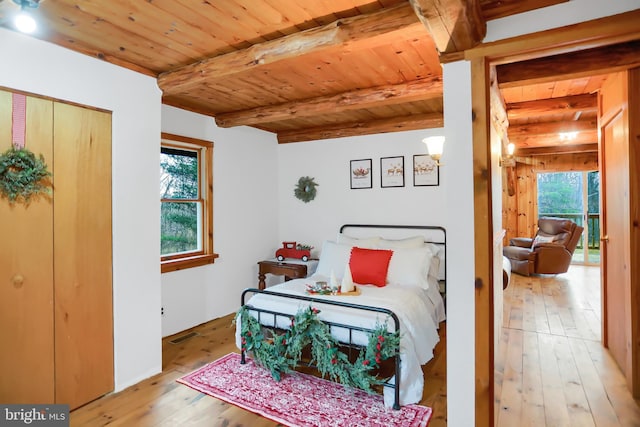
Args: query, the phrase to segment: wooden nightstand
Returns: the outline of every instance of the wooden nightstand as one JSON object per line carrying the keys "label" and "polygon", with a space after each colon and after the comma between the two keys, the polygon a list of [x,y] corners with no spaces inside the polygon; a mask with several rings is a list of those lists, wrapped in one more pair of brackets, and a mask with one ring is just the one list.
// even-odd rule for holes
{"label": "wooden nightstand", "polygon": [[258,262],[259,267],[258,286],[261,290],[265,289],[266,284],[265,282],[266,274],[283,275],[286,281],[297,278],[302,278],[307,277],[308,273],[307,265],[311,265],[316,266],[317,261],[310,260],[308,263],[300,262],[280,262],[276,260],[266,260]]}

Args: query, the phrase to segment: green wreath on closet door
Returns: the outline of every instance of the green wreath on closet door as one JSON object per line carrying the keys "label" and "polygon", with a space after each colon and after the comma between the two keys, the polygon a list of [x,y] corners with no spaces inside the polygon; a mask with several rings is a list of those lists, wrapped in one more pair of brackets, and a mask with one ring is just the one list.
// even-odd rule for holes
{"label": "green wreath on closet door", "polygon": [[16,148],[12,147],[0,155],[0,196],[8,199],[11,204],[22,199],[27,204],[33,195],[41,193],[50,193],[51,182],[47,178],[51,177],[51,173],[48,170],[43,156],[36,157],[34,153],[25,148]]}

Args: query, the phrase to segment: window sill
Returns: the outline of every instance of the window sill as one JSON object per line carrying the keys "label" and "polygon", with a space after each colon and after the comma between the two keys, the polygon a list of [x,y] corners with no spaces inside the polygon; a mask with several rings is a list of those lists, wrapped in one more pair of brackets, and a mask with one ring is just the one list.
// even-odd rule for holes
{"label": "window sill", "polygon": [[161,262],[161,273],[176,271],[200,266],[214,263],[215,259],[219,257],[219,255],[214,253],[215,254],[204,255],[200,255],[184,258],[162,261]]}

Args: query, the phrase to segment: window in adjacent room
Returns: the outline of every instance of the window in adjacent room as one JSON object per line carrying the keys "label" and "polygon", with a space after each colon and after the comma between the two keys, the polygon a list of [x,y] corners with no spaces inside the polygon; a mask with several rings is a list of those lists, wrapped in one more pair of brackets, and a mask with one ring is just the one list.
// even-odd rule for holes
{"label": "window in adjacent room", "polygon": [[583,232],[572,257],[572,263],[595,265],[600,264],[600,177],[598,171],[569,171],[567,172],[541,172],[537,174],[538,212],[538,217],[551,216],[569,219],[584,228]]}
{"label": "window in adjacent room", "polygon": [[161,234],[161,271],[166,272],[213,263],[217,256],[213,251],[213,201],[212,180],[213,142],[162,133],[160,164]]}

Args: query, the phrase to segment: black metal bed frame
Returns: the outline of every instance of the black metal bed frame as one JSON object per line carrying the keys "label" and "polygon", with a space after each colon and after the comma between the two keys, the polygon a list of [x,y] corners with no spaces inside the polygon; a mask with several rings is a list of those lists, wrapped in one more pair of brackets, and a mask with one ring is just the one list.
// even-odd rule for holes
{"label": "black metal bed frame", "polygon": [[[248,293],[254,294],[258,293],[321,304],[338,306],[356,309],[364,311],[383,313],[392,318],[394,323],[394,332],[399,333],[400,325],[397,315],[391,310],[379,307],[369,306],[303,296],[299,295],[294,295],[253,288],[243,290],[241,297],[241,306],[245,306],[248,310],[256,312],[258,322],[261,323],[261,318],[263,314],[273,316],[273,322],[274,328],[277,328],[277,321],[278,317],[289,319],[293,315],[265,309],[253,307],[245,304],[245,298]],[[340,328],[348,331],[349,337],[348,342],[340,342],[349,348],[349,356],[351,356],[351,351],[361,347],[353,342],[353,331],[364,332],[370,334],[375,329],[354,326],[341,323],[326,321],[321,321],[328,326],[331,331],[334,328]],[[394,403],[393,408],[397,410],[400,409],[399,401],[400,385],[400,359],[399,354],[397,351],[394,357],[395,373],[394,371],[395,378],[394,385],[387,381],[382,385],[385,387],[390,387],[394,388]],[[241,364],[246,363],[245,356],[246,351],[241,351]],[[305,364],[309,367],[315,367],[309,364]]]}
{"label": "black metal bed frame", "polygon": [[[356,309],[366,311],[386,314],[392,318],[394,322],[395,332],[399,332],[400,325],[397,315],[391,310],[379,307],[354,304],[341,301],[328,300],[298,295],[294,295],[253,288],[243,290],[241,297],[241,306],[245,306],[246,295],[260,293],[269,295],[321,304],[331,305]],[[444,276],[440,281],[444,284],[446,292],[446,231],[443,227],[437,226],[405,225],[380,225],[358,224],[345,224],[340,227],[340,233],[349,228],[386,229],[409,230],[433,230],[442,234],[442,239],[431,243],[438,244],[443,246],[445,257]],[[349,348],[349,357],[353,349],[363,347],[352,343],[353,331],[371,333],[374,329],[360,327],[333,322],[322,321],[331,328],[341,328],[349,331],[349,343],[340,342]],[[393,385],[388,380],[382,386],[394,388],[394,402],[393,409],[399,410],[400,380],[400,356],[398,351],[394,357],[395,373],[394,371],[395,380]],[[263,314],[273,316],[273,324],[276,329],[278,316],[290,319],[292,315],[247,305],[248,309],[257,313],[259,324]],[[241,351],[241,363],[246,364],[245,351]]]}

